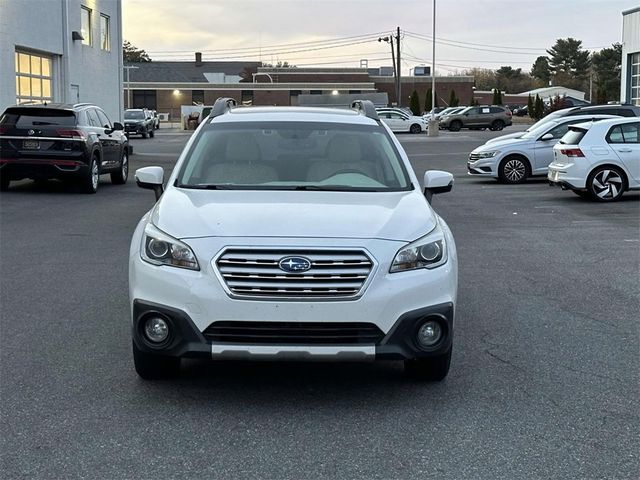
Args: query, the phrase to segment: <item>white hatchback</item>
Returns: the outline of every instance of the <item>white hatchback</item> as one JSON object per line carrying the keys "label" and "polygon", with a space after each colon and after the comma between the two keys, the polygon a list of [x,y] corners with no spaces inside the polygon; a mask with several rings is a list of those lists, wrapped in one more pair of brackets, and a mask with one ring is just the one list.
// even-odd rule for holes
{"label": "white hatchback", "polygon": [[416,134],[426,131],[427,127],[427,123],[423,117],[405,114],[405,113],[397,110],[385,109],[378,109],[378,115],[381,121],[387,125],[393,132],[407,132]]}
{"label": "white hatchback", "polygon": [[569,189],[582,196],[588,196],[598,201],[614,201],[619,199],[625,191],[640,189],[640,119],[636,118],[616,118],[595,123],[584,123],[571,126],[567,133],[554,148],[554,161],[549,165],[548,178],[551,185]]}
{"label": "white hatchback", "polygon": [[405,360],[405,370],[426,380],[441,380],[447,375],[451,357],[458,273],[455,243],[448,225],[430,206],[431,194],[450,191],[454,180],[450,172],[426,171],[423,190],[399,141],[379,119],[371,102],[358,101],[351,110],[292,107],[236,107],[232,99],[218,99],[209,116],[189,140],[164,188],[162,167],[144,167],[135,173],[139,187],[155,189],[157,203],[140,221],[132,238],[129,261],[129,282],[134,360],[137,373],[144,378],[158,378],[178,371],[181,357],[202,357],[212,359],[262,359]]}

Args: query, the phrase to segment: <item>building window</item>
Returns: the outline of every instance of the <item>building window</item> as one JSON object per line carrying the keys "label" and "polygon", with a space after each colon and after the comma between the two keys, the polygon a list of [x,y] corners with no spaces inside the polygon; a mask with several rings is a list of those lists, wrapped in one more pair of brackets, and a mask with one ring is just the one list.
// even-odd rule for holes
{"label": "building window", "polygon": [[34,54],[16,51],[15,56],[16,86],[16,103],[35,102],[40,103],[52,101],[52,62],[51,58]]}
{"label": "building window", "polygon": [[310,90],[310,94],[313,95],[320,95],[322,94],[322,90]]}
{"label": "building window", "polygon": [[133,98],[132,101],[133,106],[129,108],[147,108],[153,110],[157,110],[156,105],[156,90],[133,90],[132,93]]}
{"label": "building window", "polygon": [[92,46],[92,37],[91,20],[92,12],[89,8],[82,6],[81,9],[81,34],[83,38],[82,44]]}
{"label": "building window", "polygon": [[630,55],[629,67],[630,74],[630,103],[634,105],[640,106],[640,52]]}
{"label": "building window", "polygon": [[111,51],[110,38],[110,17],[101,13],[100,18],[100,37],[101,49],[107,51]]}
{"label": "building window", "polygon": [[192,90],[192,104],[197,105],[204,105],[204,90]]}

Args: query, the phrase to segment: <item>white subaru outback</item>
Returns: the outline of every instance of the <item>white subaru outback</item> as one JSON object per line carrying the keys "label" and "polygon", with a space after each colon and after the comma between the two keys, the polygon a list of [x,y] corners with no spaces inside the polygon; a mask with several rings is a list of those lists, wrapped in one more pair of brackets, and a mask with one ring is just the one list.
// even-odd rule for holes
{"label": "white subaru outback", "polygon": [[212,359],[263,359],[404,360],[406,372],[427,380],[443,380],[449,371],[457,290],[457,253],[449,227],[430,207],[431,194],[451,191],[453,176],[447,172],[427,171],[422,191],[404,150],[386,125],[379,120],[371,101],[356,101],[350,110],[292,107],[236,107],[233,99],[218,99],[209,115],[189,140],[165,186],[161,167],[144,167],[135,172],[138,186],[155,190],[157,203],[139,222],[131,242],[129,278],[134,362],[138,374],[147,380],[178,373],[181,357],[204,357]]}

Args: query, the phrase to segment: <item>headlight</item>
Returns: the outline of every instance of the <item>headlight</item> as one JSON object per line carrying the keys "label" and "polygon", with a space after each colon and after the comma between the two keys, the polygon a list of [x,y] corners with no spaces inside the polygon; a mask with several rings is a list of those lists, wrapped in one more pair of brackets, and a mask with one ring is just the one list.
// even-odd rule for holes
{"label": "headlight", "polygon": [[390,269],[390,273],[423,268],[433,269],[446,263],[447,259],[446,241],[441,229],[438,225],[435,229],[426,236],[408,245],[397,252]]}
{"label": "headlight", "polygon": [[477,157],[477,159],[491,158],[495,156],[501,152],[499,151],[491,151],[487,152],[483,152],[475,153],[471,152]]}
{"label": "headlight", "polygon": [[199,270],[199,266],[196,258],[189,246],[161,231],[150,223],[145,228],[143,239],[141,246],[141,256],[144,261],[156,265],[165,265],[194,270]]}

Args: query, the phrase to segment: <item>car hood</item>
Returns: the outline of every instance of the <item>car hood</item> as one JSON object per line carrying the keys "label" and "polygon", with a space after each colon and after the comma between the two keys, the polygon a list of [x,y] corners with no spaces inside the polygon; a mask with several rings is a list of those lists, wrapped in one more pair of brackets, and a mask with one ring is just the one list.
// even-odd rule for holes
{"label": "car hood", "polygon": [[505,139],[491,143],[487,143],[475,149],[474,152],[483,152],[512,147],[521,147],[530,143],[535,142],[535,139],[527,138],[509,138]]}
{"label": "car hood", "polygon": [[163,195],[152,211],[151,220],[154,225],[171,236],[181,239],[187,238],[219,236],[232,237],[290,237],[337,238],[373,238],[402,241],[412,241],[426,234],[436,226],[436,216],[420,191],[400,192],[325,192],[303,191],[256,191],[236,190],[232,191],[192,190],[170,187]]}
{"label": "car hood", "polygon": [[484,144],[490,144],[498,142],[501,142],[508,139],[519,138],[527,132],[525,131],[520,131],[522,132],[517,132],[500,136],[489,140]]}

